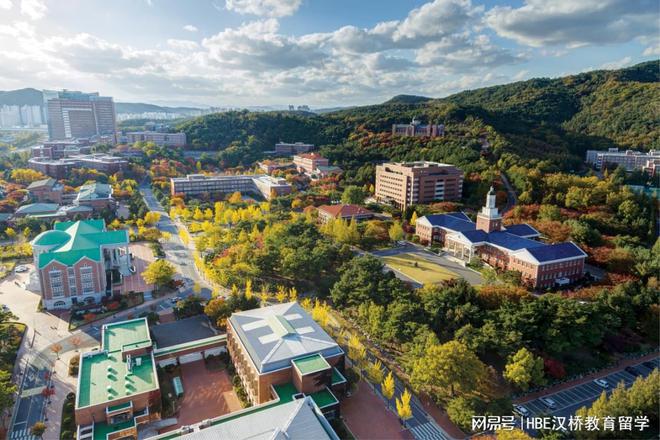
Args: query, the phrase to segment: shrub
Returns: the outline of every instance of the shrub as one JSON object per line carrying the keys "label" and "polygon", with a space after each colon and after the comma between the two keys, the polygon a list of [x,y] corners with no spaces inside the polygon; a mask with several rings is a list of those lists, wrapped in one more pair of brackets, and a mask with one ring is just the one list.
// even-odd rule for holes
{"label": "shrub", "polygon": [[78,354],[71,358],[70,362],[69,360],[68,374],[71,376],[77,376],[79,371],[80,355]]}
{"label": "shrub", "polygon": [[91,322],[92,321],[96,318],[96,314],[92,312],[91,312],[83,315],[83,319],[87,322]]}

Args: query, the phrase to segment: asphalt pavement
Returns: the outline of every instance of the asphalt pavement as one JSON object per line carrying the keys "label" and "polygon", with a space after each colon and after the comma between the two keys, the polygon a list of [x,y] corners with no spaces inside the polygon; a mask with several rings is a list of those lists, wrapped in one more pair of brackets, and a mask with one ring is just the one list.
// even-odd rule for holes
{"label": "asphalt pavement", "polygon": [[[590,406],[604,391],[609,395],[618,384],[623,382],[626,387],[629,387],[638,377],[623,369],[619,370],[598,378],[603,379],[608,383],[607,389],[601,386],[592,381],[587,382],[550,394],[522,403],[521,405],[528,410],[530,414],[524,417],[542,417],[546,416],[565,417],[569,417],[574,414],[580,408],[584,406]],[[641,362],[633,366],[643,377],[647,376],[654,370]],[[555,402],[555,407],[550,409],[541,399],[548,398]],[[660,367],[660,359],[656,358],[650,362],[657,368]]]}

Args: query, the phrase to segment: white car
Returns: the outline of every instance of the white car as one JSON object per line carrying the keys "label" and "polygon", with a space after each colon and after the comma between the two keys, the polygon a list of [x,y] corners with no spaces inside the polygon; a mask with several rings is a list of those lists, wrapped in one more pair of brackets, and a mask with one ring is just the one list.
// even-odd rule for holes
{"label": "white car", "polygon": [[17,265],[14,270],[16,273],[20,273],[28,271],[28,267],[24,265]]}
{"label": "white car", "polygon": [[555,409],[557,406],[556,402],[552,399],[548,397],[544,397],[540,399],[542,403],[546,406],[551,409]]}
{"label": "white car", "polygon": [[529,410],[525,407],[521,405],[514,405],[513,407],[515,412],[520,415],[523,416],[527,416],[530,414]]}
{"label": "white car", "polygon": [[605,379],[596,379],[595,378],[594,383],[602,388],[607,389],[608,389],[610,385],[609,384]]}

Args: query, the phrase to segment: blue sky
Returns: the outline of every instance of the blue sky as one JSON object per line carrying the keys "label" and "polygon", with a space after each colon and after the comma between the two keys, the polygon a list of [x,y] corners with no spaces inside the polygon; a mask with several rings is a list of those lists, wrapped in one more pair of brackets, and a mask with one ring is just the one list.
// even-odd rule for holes
{"label": "blue sky", "polygon": [[24,87],[97,91],[123,101],[179,105],[209,105],[222,106],[304,104],[316,107],[378,103],[402,93],[439,97],[463,90],[537,77],[553,77],[595,69],[622,67],[660,56],[657,0],[427,0],[102,0],[0,0],[0,91]]}

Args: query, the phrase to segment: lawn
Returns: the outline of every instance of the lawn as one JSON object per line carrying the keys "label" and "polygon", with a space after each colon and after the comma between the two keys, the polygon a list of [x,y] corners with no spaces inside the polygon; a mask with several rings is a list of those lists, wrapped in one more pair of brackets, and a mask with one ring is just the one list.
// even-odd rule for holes
{"label": "lawn", "polygon": [[397,271],[402,273],[413,280],[421,284],[434,284],[453,279],[458,278],[457,274],[436,264],[410,253],[404,253],[391,256],[385,256],[381,257],[388,266]]}

